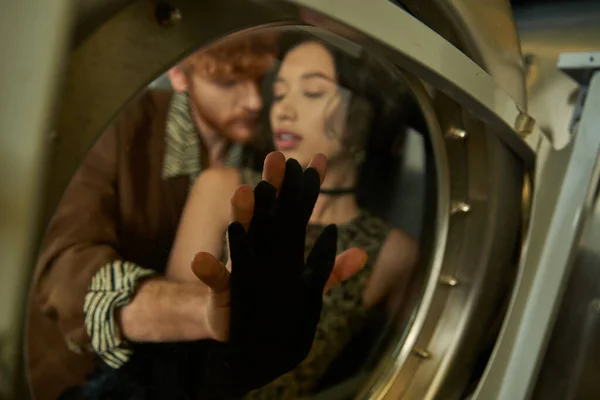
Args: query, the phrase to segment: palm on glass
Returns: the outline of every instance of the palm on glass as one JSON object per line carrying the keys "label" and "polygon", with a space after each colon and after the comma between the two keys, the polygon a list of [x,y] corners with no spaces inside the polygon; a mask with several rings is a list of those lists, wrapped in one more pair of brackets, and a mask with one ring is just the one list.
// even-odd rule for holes
{"label": "palm on glass", "polygon": [[312,343],[315,328],[320,316],[323,289],[333,267],[336,253],[337,227],[328,225],[305,261],[304,253],[306,226],[319,192],[319,175],[314,169],[308,169],[303,173],[299,164],[294,160],[289,160],[286,165],[286,172],[281,192],[277,198],[275,188],[264,180],[255,187],[255,206],[254,215],[247,233],[240,222],[233,222],[228,230],[232,265],[231,284],[231,322],[230,345],[244,360],[253,363],[252,358],[269,358],[279,370],[290,370],[305,357]]}
{"label": "palm on glass", "polygon": [[[233,212],[235,222],[231,223],[228,230],[231,274],[224,268],[214,269],[212,274],[202,274],[200,261],[193,266],[195,272],[212,289],[210,310],[207,310],[213,331],[221,333],[228,342],[217,346],[207,366],[211,376],[209,382],[230,395],[240,395],[249,390],[263,385],[292,369],[305,358],[312,345],[314,334],[321,312],[323,290],[360,269],[366,260],[363,250],[352,249],[339,256],[336,262],[337,230],[335,225],[327,226],[305,260],[305,248],[306,228],[315,204],[324,172],[324,162],[303,170],[296,160],[289,160],[280,168],[282,177],[269,177],[269,164],[265,163],[267,179],[259,183],[254,190],[251,211],[246,217],[239,207]],[[229,320],[227,331],[221,328]],[[334,264],[337,271],[333,275]]]}

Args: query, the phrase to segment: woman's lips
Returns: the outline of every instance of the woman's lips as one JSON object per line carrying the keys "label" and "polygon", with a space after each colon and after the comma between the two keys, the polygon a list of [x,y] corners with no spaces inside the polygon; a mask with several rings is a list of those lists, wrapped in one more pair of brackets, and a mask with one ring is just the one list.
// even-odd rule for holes
{"label": "woman's lips", "polygon": [[276,147],[280,150],[290,150],[296,148],[301,141],[302,141],[302,137],[299,136],[291,132],[284,131],[274,133],[275,143]]}

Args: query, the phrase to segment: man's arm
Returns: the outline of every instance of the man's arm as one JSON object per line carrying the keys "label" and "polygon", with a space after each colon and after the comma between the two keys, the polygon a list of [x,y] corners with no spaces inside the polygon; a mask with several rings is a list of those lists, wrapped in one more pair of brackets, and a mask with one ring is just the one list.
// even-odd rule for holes
{"label": "man's arm", "polygon": [[141,341],[201,339],[208,332],[202,330],[204,307],[196,306],[202,302],[201,283],[181,285],[153,276],[154,272],[133,264],[122,262],[118,250],[119,237],[116,222],[118,210],[116,187],[119,138],[126,134],[121,118],[100,137],[71,181],[50,223],[41,250],[35,276],[33,296],[45,315],[57,323],[70,348],[76,351],[94,351],[100,354],[102,349],[116,350],[120,345],[126,345],[126,340]]}
{"label": "man's arm", "polygon": [[131,341],[138,342],[164,342],[197,340],[212,337],[207,327],[204,312],[206,301],[206,290],[198,283],[183,283],[171,281],[161,277],[148,279],[140,285],[131,303],[118,310],[116,318],[124,336]]}
{"label": "man's arm", "polygon": [[101,267],[121,258],[116,250],[118,240],[115,225],[116,201],[117,127],[114,126],[103,134],[95,144],[74,176],[67,188],[49,224],[39,256],[35,277],[35,295],[45,315],[57,322],[62,333],[73,348],[89,349],[89,339],[85,331],[83,305],[92,277]]}

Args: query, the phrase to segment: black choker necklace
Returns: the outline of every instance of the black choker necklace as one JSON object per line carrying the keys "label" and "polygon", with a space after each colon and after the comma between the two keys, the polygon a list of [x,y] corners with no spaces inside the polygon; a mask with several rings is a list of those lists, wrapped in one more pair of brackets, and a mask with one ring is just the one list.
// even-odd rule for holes
{"label": "black choker necklace", "polygon": [[355,188],[354,187],[351,187],[347,188],[341,188],[321,189],[320,192],[321,194],[333,196],[337,196],[349,194],[353,194],[355,192]]}

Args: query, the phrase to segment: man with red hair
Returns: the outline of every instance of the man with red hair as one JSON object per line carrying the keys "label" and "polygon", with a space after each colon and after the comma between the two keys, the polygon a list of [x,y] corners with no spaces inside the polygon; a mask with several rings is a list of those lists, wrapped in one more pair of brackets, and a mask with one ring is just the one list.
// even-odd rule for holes
{"label": "man with red hair", "polygon": [[[80,384],[88,376],[94,360],[102,360],[101,366],[119,370],[132,356],[134,343],[166,343],[215,339],[212,334],[223,318],[207,294],[221,284],[206,270],[209,266],[196,259],[192,268],[199,278],[197,283],[170,281],[163,276],[189,188],[204,169],[219,166],[241,166],[261,168],[267,147],[256,134],[259,114],[262,108],[261,81],[275,61],[275,38],[270,31],[236,36],[192,55],[167,72],[174,91],[146,90],[124,109],[108,129],[102,133],[71,181],[50,223],[40,251],[30,300],[28,335],[28,364],[33,395],[36,400],[55,399],[68,387]],[[358,270],[362,258],[341,257],[334,267],[348,271]],[[272,178],[281,173],[283,160],[265,165],[265,173]],[[288,255],[278,258],[285,269]],[[324,173],[325,163],[318,163],[320,172]]]}
{"label": "man with red hair", "polygon": [[27,357],[33,399],[55,399],[67,387],[81,382],[90,371],[93,358],[97,356],[110,366],[118,369],[130,356],[130,341],[155,342],[197,339],[201,337],[204,314],[200,312],[202,290],[200,286],[167,281],[162,277],[188,189],[202,170],[215,166],[261,165],[264,154],[254,134],[262,102],[260,90],[261,80],[275,60],[275,38],[269,31],[236,36],[193,54],[167,72],[174,91],[146,90],[127,106],[106,131],[102,133],[71,181],[50,223],[39,256],[30,300]]}

